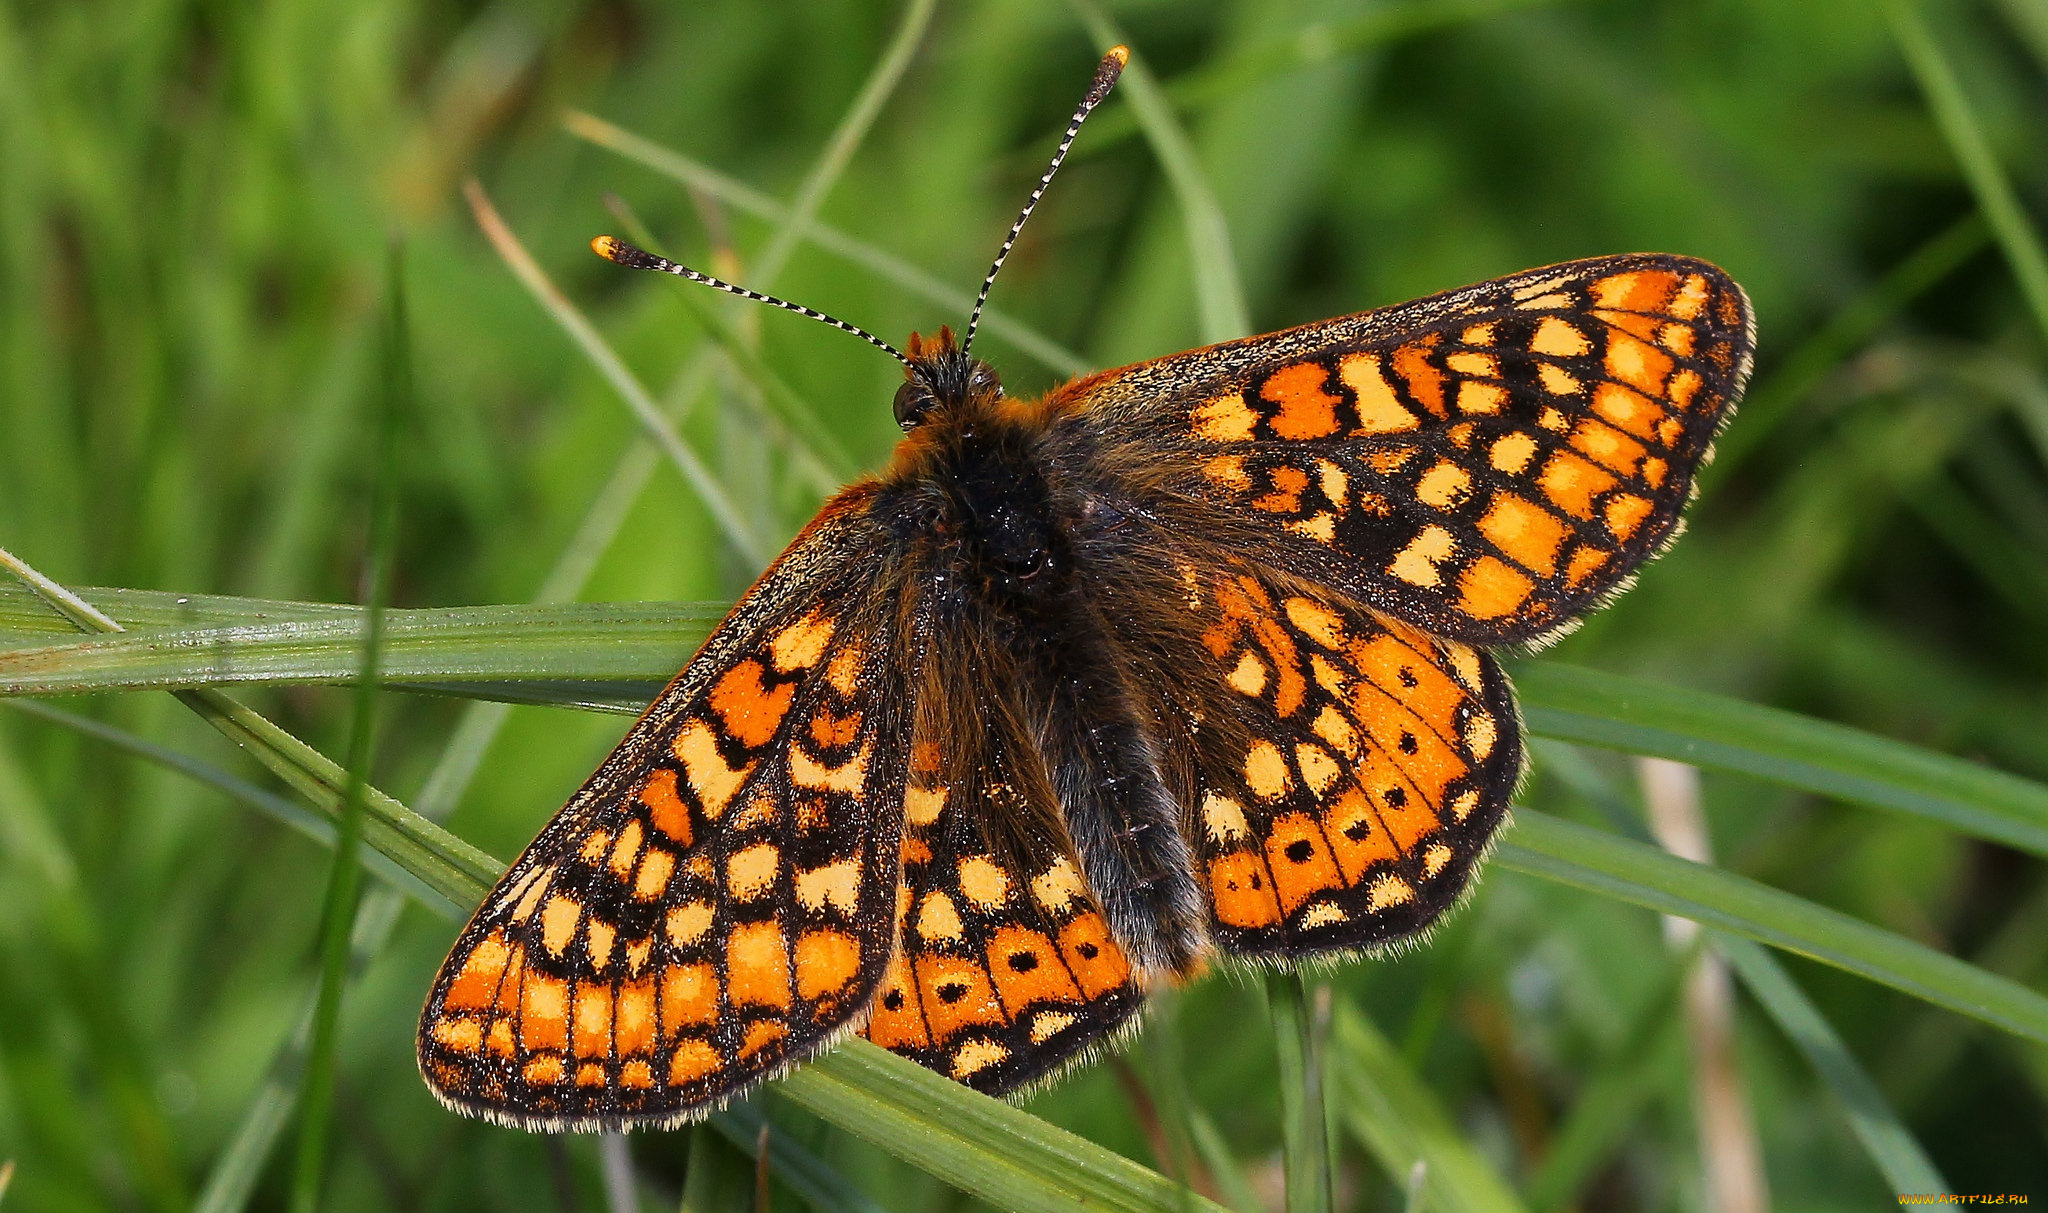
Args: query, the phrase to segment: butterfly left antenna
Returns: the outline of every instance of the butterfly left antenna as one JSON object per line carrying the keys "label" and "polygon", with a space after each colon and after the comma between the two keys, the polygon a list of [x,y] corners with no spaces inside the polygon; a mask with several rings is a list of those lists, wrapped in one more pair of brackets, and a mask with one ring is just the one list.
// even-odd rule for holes
{"label": "butterfly left antenna", "polygon": [[909,365],[909,359],[894,347],[863,329],[811,308],[732,284],[648,252],[609,235],[593,238],[591,247],[599,256],[622,266],[668,273],[752,300],[764,303],[808,317],[859,337],[886,352],[900,362]]}
{"label": "butterfly left antenna", "polygon": [[1115,85],[1130,56],[1129,48],[1119,45],[1110,49],[1100,63],[1087,91],[1072,117],[1052,160],[1029,197],[1022,211],[1007,235],[981,288],[969,321],[961,348],[963,357],[970,351],[984,306],[997,276],[1025,224],[1056,174],[1090,112],[1103,100]]}

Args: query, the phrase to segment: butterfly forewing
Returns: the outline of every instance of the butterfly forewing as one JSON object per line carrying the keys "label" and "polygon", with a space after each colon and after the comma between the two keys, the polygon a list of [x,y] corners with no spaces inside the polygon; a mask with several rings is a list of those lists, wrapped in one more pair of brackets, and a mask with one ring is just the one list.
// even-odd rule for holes
{"label": "butterfly forewing", "polygon": [[1309,576],[1441,636],[1481,645],[1537,641],[1553,635],[1609,596],[1674,534],[1695,473],[1743,387],[1753,343],[1749,306],[1740,289],[1712,264],[1648,253],[1570,262],[1383,309],[1140,364],[1072,384],[1055,397],[1099,420],[1108,442],[1185,472],[1170,491],[1224,507],[1227,524],[1245,529],[1262,563]]}
{"label": "butterfly forewing", "polygon": [[527,1128],[608,1127],[685,1119],[821,1047],[863,1012],[889,960],[897,896],[902,799],[911,721],[903,659],[916,634],[908,597],[889,585],[862,489],[833,503],[767,573],[614,752],[507,873],[454,945],[424,1011],[418,1040],[422,1072],[449,1104]]}

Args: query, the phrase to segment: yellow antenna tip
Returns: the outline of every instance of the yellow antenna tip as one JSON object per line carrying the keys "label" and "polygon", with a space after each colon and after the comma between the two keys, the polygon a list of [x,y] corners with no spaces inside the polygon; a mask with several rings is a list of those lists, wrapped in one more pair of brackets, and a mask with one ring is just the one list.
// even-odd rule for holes
{"label": "yellow antenna tip", "polygon": [[1127,66],[1130,58],[1130,51],[1128,47],[1120,44],[1111,48],[1106,54],[1106,58],[1114,59],[1119,68]]}
{"label": "yellow antenna tip", "polygon": [[615,237],[608,235],[599,235],[591,240],[591,247],[594,253],[607,260],[616,262],[620,260],[618,254],[621,248],[621,243]]}

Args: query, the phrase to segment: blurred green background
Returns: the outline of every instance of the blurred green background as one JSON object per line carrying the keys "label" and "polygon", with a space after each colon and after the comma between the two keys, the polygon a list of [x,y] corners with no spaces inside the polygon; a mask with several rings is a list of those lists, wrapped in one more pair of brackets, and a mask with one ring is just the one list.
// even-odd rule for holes
{"label": "blurred green background", "polygon": [[[691,188],[620,148],[643,139],[790,205],[910,11],[894,3],[30,2],[0,2],[0,544],[64,584],[336,602],[360,599],[386,238],[404,235],[418,405],[403,429],[394,605],[415,607],[573,599],[730,601],[758,568],[481,233],[460,184],[473,174],[536,262],[624,359],[772,551],[821,501],[834,447],[857,469],[887,458],[896,365],[843,333],[598,262],[588,238],[639,223],[678,258],[838,314],[892,340],[963,316],[875,268],[879,251],[970,295],[1102,49],[1078,9],[1026,0],[945,0],[815,211],[829,240],[788,243],[729,190]],[[2041,326],[1880,6],[1837,0],[1143,0],[1107,10],[1169,101],[1220,214],[1253,329],[1299,324],[1576,256],[1649,248],[1712,258],[1748,287],[1761,321],[1759,370],[1680,544],[1631,593],[1546,657],[1772,704],[2048,780],[2048,395]],[[0,1208],[180,1210],[211,1194],[311,990],[327,851],[216,791],[48,720],[0,710],[0,1160],[16,1167]],[[1699,1066],[1681,1027],[1675,954],[1652,913],[1498,869],[1429,947],[1325,975],[1374,1020],[1476,1151],[1533,1210],[1716,1209],[1695,1133]],[[1129,84],[1100,110],[996,287],[994,305],[1041,340],[997,328],[979,346],[1015,393],[1218,337],[1189,202],[1134,119]],[[2048,972],[2048,888],[2040,859],[1930,824],[1710,772],[1704,802],[1719,864],[2040,989]],[[345,996],[327,1208],[610,1209],[597,1142],[545,1139],[454,1118],[432,1102],[413,1071],[413,1019],[455,924],[411,908]],[[2048,1194],[2048,1051],[1831,968],[1785,963],[1956,1191]],[[1277,1202],[1280,1095],[1257,982],[1224,975],[1187,990],[1142,1041],[1030,1101],[1030,1111],[1159,1168],[1156,1106],[1181,1083],[1259,1198]],[[1735,1000],[1735,1070],[1776,1208],[1865,1210],[1894,1200],[1831,1092],[1746,993]],[[1931,0],[1918,9],[2027,214],[2048,215],[2048,7],[2035,0]],[[492,855],[515,855],[625,728],[620,716],[522,706],[502,722],[446,822]],[[1526,805],[1646,838],[1628,757],[1539,741]],[[769,1097],[757,1105],[836,1171],[894,1210],[964,1207],[937,1181]],[[387,693],[376,783],[415,803],[465,713],[462,700]],[[741,1176],[728,1208],[750,1208],[752,1182],[735,1146],[705,1130],[632,1139],[644,1207],[674,1207],[686,1174]],[[255,767],[165,694],[73,698],[60,704],[256,780]],[[350,693],[292,686],[243,697],[332,756],[345,751]],[[1340,1132],[1339,1205],[1402,1209],[1402,1179]],[[760,421],[757,379],[705,340],[712,316],[814,415],[790,427]],[[283,1206],[291,1130],[248,1166],[247,1208]]]}

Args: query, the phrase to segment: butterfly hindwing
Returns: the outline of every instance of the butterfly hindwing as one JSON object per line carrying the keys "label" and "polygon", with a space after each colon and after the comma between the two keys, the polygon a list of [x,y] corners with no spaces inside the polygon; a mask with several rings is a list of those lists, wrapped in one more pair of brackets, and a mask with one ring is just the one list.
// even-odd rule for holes
{"label": "butterfly hindwing", "polygon": [[1232,954],[1295,958],[1385,944],[1424,930],[1457,898],[1503,816],[1522,769],[1521,733],[1508,681],[1490,656],[1463,644],[1429,637],[1408,625],[1255,570],[1192,570],[1188,608],[1203,624],[1199,649],[1189,659],[1207,672],[1195,680],[1197,720],[1161,748],[1191,765],[1187,823],[1197,871],[1210,903],[1212,940]]}
{"label": "butterfly hindwing", "polygon": [[1127,1023],[1142,1004],[1143,993],[1129,956],[1113,937],[1097,895],[1087,883],[1055,792],[1055,779],[1006,686],[983,663],[1003,661],[988,647],[953,644],[938,649],[920,695],[909,791],[906,800],[898,948],[865,1032],[872,1041],[987,1093],[1006,1092],[1048,1076]]}
{"label": "butterfly hindwing", "polygon": [[901,661],[905,625],[862,488],[832,503],[745,597],[615,751],[505,875],[457,941],[427,1001],[418,1038],[421,1068],[434,1092],[455,1107],[530,1128],[591,1128],[682,1121],[824,1046],[863,1012],[888,963],[894,924],[910,719]]}
{"label": "butterfly hindwing", "polygon": [[1098,424],[1106,442],[1186,473],[1167,490],[1224,508],[1214,526],[1241,529],[1259,562],[1329,584],[1363,603],[1452,639],[1482,646],[1543,640],[1605,600],[1674,535],[1697,469],[1742,390],[1754,345],[1749,304],[1738,286],[1710,263],[1645,253],[1564,263],[1408,303],[1164,358],[1078,381],[1056,395]]}

